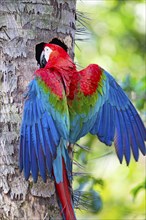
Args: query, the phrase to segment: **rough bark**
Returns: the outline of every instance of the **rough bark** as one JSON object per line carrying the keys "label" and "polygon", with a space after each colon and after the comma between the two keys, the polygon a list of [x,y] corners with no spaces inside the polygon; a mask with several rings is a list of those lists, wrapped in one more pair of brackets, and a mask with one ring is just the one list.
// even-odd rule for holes
{"label": "rough bark", "polygon": [[26,182],[23,177],[23,175],[19,173],[18,166],[18,155],[19,137],[20,123],[22,114],[23,98],[23,94],[29,81],[30,81],[37,66],[35,58],[34,49],[36,44],[42,42],[49,42],[52,38],[57,37],[63,40],[68,46],[70,54],[73,58],[73,53],[75,29],[75,8],[76,0],[69,0],[71,1],[61,0],[0,0],[0,82],[0,219],[24,219],[28,220],[49,219],[59,219],[60,217],[55,195],[54,184],[48,179],[47,183],[43,183],[40,178],[37,184],[33,184],[32,179]]}

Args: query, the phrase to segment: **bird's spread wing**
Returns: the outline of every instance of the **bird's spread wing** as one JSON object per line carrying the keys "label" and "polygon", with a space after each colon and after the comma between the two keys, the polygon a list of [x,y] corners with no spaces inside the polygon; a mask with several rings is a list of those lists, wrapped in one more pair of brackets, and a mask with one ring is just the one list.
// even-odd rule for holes
{"label": "bird's spread wing", "polygon": [[[26,102],[25,100],[23,119],[21,128],[20,143],[20,170],[24,170],[24,174],[26,179],[28,179],[31,171],[33,179],[36,183],[39,171],[44,181],[46,180],[46,170],[48,170],[48,175],[52,176],[52,165],[57,153],[60,142],[64,141],[68,139],[69,123],[68,114],[68,110],[66,102],[65,94],[62,83],[56,78],[49,81],[54,83],[54,85],[47,84],[47,79],[43,79],[43,71],[40,69],[37,74],[37,77],[33,80],[31,82],[28,87],[28,91],[26,95]],[[48,74],[44,74],[45,77],[52,77]]]}
{"label": "bird's spread wing", "polygon": [[110,146],[113,141],[115,146],[118,157],[121,163],[124,155],[128,165],[130,161],[131,149],[135,159],[137,162],[139,155],[139,149],[145,155],[146,151],[144,142],[146,139],[146,130],[141,119],[136,110],[124,92],[111,75],[96,65],[90,65],[85,69],[79,72],[78,90],[74,99],[71,104],[70,108],[71,116],[71,129],[70,136],[71,142],[75,142],[81,137],[90,132],[90,133],[98,136],[99,140]]}

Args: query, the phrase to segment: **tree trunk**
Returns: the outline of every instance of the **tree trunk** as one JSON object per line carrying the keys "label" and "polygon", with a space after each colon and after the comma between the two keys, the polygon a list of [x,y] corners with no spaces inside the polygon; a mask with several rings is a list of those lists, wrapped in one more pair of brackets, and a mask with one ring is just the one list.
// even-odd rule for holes
{"label": "tree trunk", "polygon": [[75,30],[75,10],[76,0],[72,0],[68,1],[64,0],[1,0],[0,3],[0,57],[0,219],[24,219],[28,220],[57,219],[61,218],[55,195],[54,183],[49,178],[46,184],[42,182],[41,178],[39,178],[37,184],[33,183],[31,177],[29,181],[25,181],[22,174],[19,173],[18,166],[18,157],[19,135],[22,112],[23,100],[23,94],[29,81],[31,80],[34,72],[37,68],[37,63],[35,59],[35,53],[34,49],[36,44],[42,42],[49,42],[52,38],[57,37],[66,43],[69,49],[69,53],[73,57],[74,40]]}

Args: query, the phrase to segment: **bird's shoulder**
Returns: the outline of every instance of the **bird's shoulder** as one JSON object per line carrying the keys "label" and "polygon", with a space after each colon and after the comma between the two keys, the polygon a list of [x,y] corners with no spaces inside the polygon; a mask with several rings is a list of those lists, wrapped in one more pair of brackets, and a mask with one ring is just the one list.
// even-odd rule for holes
{"label": "bird's shoulder", "polygon": [[49,90],[49,91],[57,96],[61,99],[63,99],[64,95],[64,87],[61,76],[58,72],[58,71],[52,68],[51,69],[47,68],[41,68],[35,72],[35,75],[39,85],[41,87],[45,90]]}
{"label": "bird's shoulder", "polygon": [[79,87],[79,91],[85,95],[83,96],[90,96],[94,94],[96,92],[99,85],[103,77],[103,72],[102,67],[101,69],[98,65],[94,64],[91,64],[84,69],[80,71],[79,72],[79,82],[80,86]]}

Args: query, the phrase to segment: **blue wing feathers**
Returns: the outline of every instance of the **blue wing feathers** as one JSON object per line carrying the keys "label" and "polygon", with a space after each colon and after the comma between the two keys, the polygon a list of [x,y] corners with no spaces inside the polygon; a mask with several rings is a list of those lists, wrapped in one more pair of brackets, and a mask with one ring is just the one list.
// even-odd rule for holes
{"label": "blue wing feathers", "polygon": [[146,128],[145,128],[143,123],[140,117],[132,104],[131,102],[130,108],[131,112],[132,112],[133,116],[135,119],[135,121],[141,134],[141,136],[145,142],[146,140]]}
{"label": "blue wing feathers", "polygon": [[48,121],[48,126],[49,124],[51,134],[53,138],[55,144],[57,145],[59,141],[60,137],[60,136],[54,124],[54,122],[51,116],[50,117],[46,117],[46,118]]}
{"label": "blue wing feathers", "polygon": [[43,113],[45,112],[45,108],[44,110],[42,100],[36,99],[36,108],[37,114],[37,118],[41,118]]}
{"label": "blue wing feathers", "polygon": [[115,133],[114,142],[116,150],[117,155],[120,161],[120,163],[122,163],[123,157],[123,139],[122,135],[123,137],[122,128],[123,130],[121,118],[119,114],[117,109],[115,109]]}
{"label": "blue wing feathers", "polygon": [[63,180],[62,172],[60,172],[60,169],[62,171],[62,162],[61,164],[62,160],[62,157],[61,148],[60,145],[57,149],[57,156],[54,161],[53,166],[53,170],[55,178],[57,183],[64,181]]}
{"label": "blue wing feathers", "polygon": [[111,146],[112,144],[112,142],[114,138],[114,132],[115,128],[113,120],[114,114],[113,116],[113,111],[111,109],[111,105],[110,107],[109,103],[107,103],[107,109],[108,113],[107,117],[107,121],[105,121],[105,127],[106,125],[105,129],[105,133],[108,135],[103,137],[105,137],[104,143],[107,143],[108,146]]}
{"label": "blue wing feathers", "polygon": [[109,104],[106,102],[105,101],[104,108],[104,113],[105,117],[103,123],[104,121],[103,127],[104,125],[103,130],[103,137],[106,132],[107,136],[105,137],[105,141],[106,139],[108,143],[108,128],[110,124],[110,111]]}
{"label": "blue wing feathers", "polygon": [[[93,128],[95,133],[96,135],[98,131],[99,135],[100,136],[101,136],[99,131],[100,125],[101,123],[102,125],[102,112],[100,108],[98,115],[97,116],[96,124],[97,123],[95,126],[97,127]],[[97,130],[96,131],[96,129],[97,129]],[[94,134],[94,133],[93,132],[93,134]]]}
{"label": "blue wing feathers", "polygon": [[26,126],[24,126],[23,131],[24,135],[23,142],[23,162],[24,166],[23,164],[24,168],[24,174],[26,181],[29,177],[30,173],[30,164],[29,149],[27,145],[28,145],[28,144]]}
{"label": "blue wing feathers", "polygon": [[32,141],[32,138],[31,140],[31,172],[33,179],[34,182],[37,182],[38,176],[38,158],[37,158],[35,149],[34,144]]}
{"label": "blue wing feathers", "polygon": [[46,165],[48,172],[49,175],[51,179],[52,176],[52,167],[53,161],[52,156],[49,149],[48,143],[46,143],[45,147],[46,145],[46,155],[47,153],[46,161]]}
{"label": "blue wing feathers", "polygon": [[[105,138],[105,140],[108,144],[109,136],[109,131],[108,133],[110,122],[110,109],[108,104],[106,101],[104,109],[104,114],[107,116],[105,117],[106,119],[104,123],[104,128],[103,126],[104,133],[108,134],[107,135]],[[107,125],[106,123],[107,121]]]}
{"label": "blue wing feathers", "polygon": [[28,126],[26,127],[27,137],[27,143],[29,154],[29,159],[31,163],[31,131],[30,126]]}
{"label": "blue wing feathers", "polygon": [[104,72],[106,76],[106,84],[109,86],[106,86],[106,94],[102,96],[103,103],[97,100],[98,105],[95,106],[96,117],[95,123],[93,125],[89,133],[97,134],[99,140],[103,142],[107,145],[111,145],[114,139],[114,142],[117,155],[121,163],[124,155],[126,160],[127,164],[129,164],[131,155],[131,149],[136,162],[139,157],[139,148],[143,155],[145,155],[146,151],[145,145],[144,141],[146,140],[146,130],[143,123],[136,110],[130,101],[127,96],[116,82],[113,77],[106,72]]}
{"label": "blue wing feathers", "polygon": [[36,132],[37,141],[38,155],[38,165],[40,173],[41,176],[44,182],[46,182],[46,164],[44,154],[40,140],[39,132],[38,129],[37,125],[35,126]]}
{"label": "blue wing feathers", "polygon": [[145,131],[143,126],[141,126],[142,123],[140,118],[137,112],[135,110],[134,112],[134,108],[131,103],[129,111],[132,111],[130,112],[131,114],[131,120],[133,128],[133,130],[136,140],[138,146],[142,153],[145,154],[146,152],[144,141],[144,136],[141,134],[144,134],[144,130]]}
{"label": "blue wing feathers", "polygon": [[123,151],[126,161],[127,165],[129,164],[131,156],[130,144],[129,135],[129,130],[126,128],[128,127],[127,124],[127,120],[125,114],[127,113],[124,111],[122,111],[120,112],[121,116],[121,120],[123,121],[122,125],[123,124],[122,132],[123,138]]}
{"label": "blue wing feathers", "polygon": [[63,156],[66,166],[68,178],[71,182],[72,180],[72,160],[71,162],[68,152],[69,151],[65,148],[63,148]]}
{"label": "blue wing feathers", "polygon": [[[53,159],[51,159],[56,157],[56,154],[52,156],[50,149],[50,145],[49,147],[50,140],[49,142],[48,144],[47,140],[45,136],[45,129],[48,130],[46,129],[48,128],[43,128],[43,124],[42,127],[42,131],[44,139],[44,143],[46,155],[46,165],[48,172],[49,176],[52,177],[52,167]],[[42,122],[41,123],[42,125]]]}
{"label": "blue wing feathers", "polygon": [[[103,106],[103,112],[101,107],[97,115],[96,120],[96,121],[90,132],[93,134],[97,134],[99,139],[100,140],[110,146],[111,145],[114,138],[114,124],[112,120],[113,120],[112,115],[113,117],[113,111],[111,111],[110,105],[107,103],[106,102]],[[107,135],[104,134],[106,133]],[[104,115],[105,113],[105,117]]]}
{"label": "blue wing feathers", "polygon": [[113,104],[117,102],[115,101],[116,99],[114,90],[111,88],[110,93],[109,97],[110,95],[110,100],[108,102],[113,106],[115,105]]}
{"label": "blue wing feathers", "polygon": [[108,133],[107,138],[108,136],[108,141],[107,145],[110,145],[108,146],[112,145],[112,143],[114,139],[115,125],[114,119],[115,117],[114,111],[113,111],[111,106],[108,104],[109,112],[110,112],[109,119]]}
{"label": "blue wing feathers", "polygon": [[35,98],[33,102],[34,102],[32,105],[32,123],[36,123],[38,119],[37,111],[37,107],[36,104],[37,106]]}
{"label": "blue wing feathers", "polygon": [[[29,85],[29,91],[27,92],[26,99],[24,107],[24,111],[21,129],[20,142],[20,150],[19,154],[20,162],[20,171],[24,170],[24,174],[26,179],[28,179],[31,171],[34,182],[36,182],[38,177],[38,171],[42,177],[43,181],[46,181],[46,168],[49,176],[52,177],[52,172],[53,162],[57,155],[57,149],[59,145],[61,136],[57,129],[56,125],[58,122],[53,120],[53,114],[48,111],[53,111],[53,107],[50,106],[48,96],[43,94],[42,90],[39,87],[35,78]],[[59,114],[54,112],[55,115],[60,119],[54,119],[61,122],[61,118]],[[63,133],[67,138],[67,133],[64,128]],[[63,124],[62,127],[65,127]]]}
{"label": "blue wing feathers", "polygon": [[44,155],[46,156],[46,152],[44,140],[43,129],[41,122],[41,121],[40,119],[39,123],[36,124],[38,129],[38,133],[40,141],[40,143],[42,147]]}
{"label": "blue wing feathers", "polygon": [[[53,159],[56,158],[56,151],[57,145],[56,145],[54,140],[51,134],[50,130],[48,131],[49,135],[50,143],[49,141],[50,145],[50,150],[52,154]],[[59,142],[58,143],[59,145]]]}
{"label": "blue wing feathers", "polygon": [[104,134],[106,131],[106,123],[108,119],[108,114],[107,103],[105,102],[104,106],[103,104],[103,109],[101,115],[101,122],[99,128],[99,130],[98,131],[100,136],[104,136]]}
{"label": "blue wing feathers", "polygon": [[130,102],[127,96],[122,90],[119,86],[119,98],[121,105],[121,109],[123,109],[124,110],[127,106],[128,108],[128,106]]}
{"label": "blue wing feathers", "polygon": [[138,152],[138,147],[136,143],[135,136],[133,131],[133,127],[131,122],[131,118],[129,117],[131,117],[129,113],[129,112],[128,108],[125,112],[125,116],[127,128],[129,139],[130,144],[133,155],[136,161],[137,160],[138,160],[139,153]]}
{"label": "blue wing feathers", "polygon": [[34,123],[31,127],[32,134],[31,138],[32,138],[33,145],[34,145],[37,158],[38,158],[38,154],[37,141],[36,132],[35,125]]}
{"label": "blue wing feathers", "polygon": [[106,119],[106,114],[104,119],[105,105],[103,105],[103,108],[100,114],[100,119],[98,129],[98,135],[101,137],[103,137],[104,128],[105,122],[107,118]]}
{"label": "blue wing feathers", "polygon": [[49,125],[49,121],[48,121],[45,114],[44,115],[45,117],[42,118],[42,125],[44,133],[44,134],[46,141],[48,144],[50,151],[51,154],[54,159],[56,156],[56,149],[57,145],[59,142],[59,137],[58,139],[58,143],[57,141],[55,145],[55,141],[54,141],[51,133],[51,129]]}

